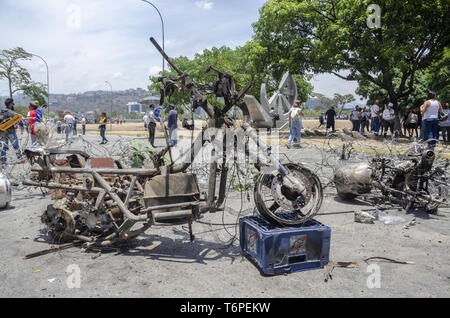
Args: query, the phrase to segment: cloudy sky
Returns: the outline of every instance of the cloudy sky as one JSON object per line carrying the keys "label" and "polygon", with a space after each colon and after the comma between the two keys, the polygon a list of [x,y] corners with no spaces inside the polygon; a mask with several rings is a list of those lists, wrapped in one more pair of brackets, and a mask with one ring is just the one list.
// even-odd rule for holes
{"label": "cloudy sky", "polygon": [[[52,93],[77,93],[92,90],[105,90],[109,89],[105,81],[109,81],[115,90],[141,87],[146,88],[149,82],[148,77],[159,72],[162,67],[162,58],[149,41],[150,36],[156,37],[157,42],[162,43],[161,21],[155,9],[141,0],[0,0],[0,50],[21,47],[27,51],[42,56],[48,62],[50,69],[50,89]],[[253,35],[251,24],[258,20],[258,10],[266,0],[151,0],[159,9],[165,21],[165,46],[169,56],[176,57],[182,55],[190,57],[206,48],[225,45],[232,47],[243,45]],[[328,95],[353,93],[357,86],[352,82],[347,82],[330,75],[320,75],[312,81],[316,92]],[[43,63],[37,58],[27,64],[34,80],[46,83],[46,70]],[[0,95],[8,95],[7,85],[4,81],[0,83]]]}

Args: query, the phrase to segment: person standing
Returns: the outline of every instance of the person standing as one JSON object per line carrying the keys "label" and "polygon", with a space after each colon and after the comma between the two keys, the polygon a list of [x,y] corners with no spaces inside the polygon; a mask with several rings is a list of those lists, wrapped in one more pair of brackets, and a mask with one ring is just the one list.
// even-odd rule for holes
{"label": "person standing", "polygon": [[374,105],[371,106],[371,131],[375,133],[375,134],[377,137],[379,132],[381,119],[380,112],[380,108],[378,104],[380,102],[377,100],[375,100]]}
{"label": "person standing", "polygon": [[406,110],[404,114],[403,118],[401,122],[401,126],[403,127],[403,131],[404,131],[403,135],[406,136],[407,132],[407,128],[406,123],[409,116],[410,112],[409,110]]}
{"label": "person standing", "polygon": [[382,115],[383,119],[384,131],[384,136],[386,139],[388,130],[389,128],[391,135],[391,137],[394,136],[394,128],[395,112],[393,109],[393,104],[389,103],[387,108],[383,111]]}
{"label": "person standing", "polygon": [[354,131],[359,132],[360,128],[361,120],[361,108],[360,110],[359,106],[355,106],[355,108],[350,115],[350,119],[352,122],[353,126],[352,131]]}
{"label": "person standing", "polygon": [[450,143],[450,111],[448,103],[445,103],[443,107],[443,112],[446,116],[447,114],[447,119],[439,123],[442,133],[443,141],[447,143]]}
{"label": "person standing", "polygon": [[39,123],[43,122],[43,116],[42,112],[39,108],[39,104],[38,101],[34,101],[33,103],[36,107],[36,122],[40,122]]}
{"label": "person standing", "polygon": [[363,133],[364,133],[365,128],[368,132],[369,130],[369,126],[370,118],[369,120],[370,113],[365,106],[362,110],[361,115],[361,127],[360,132]]}
{"label": "person standing", "polygon": [[[8,143],[11,142],[16,152],[16,155],[20,163],[25,163],[26,161],[22,156],[20,149],[19,142],[14,126],[12,126],[3,132],[0,132],[0,141],[3,145],[1,153],[1,160],[2,164],[6,164],[7,160],[7,152],[9,149]],[[8,119],[18,115],[14,110],[14,99],[8,98],[5,102],[6,109],[1,111],[6,119]]]}
{"label": "person standing", "polygon": [[418,131],[417,129],[419,121],[419,118],[414,109],[412,109],[409,113],[404,125],[405,125],[406,128],[410,139],[413,135],[413,130],[415,130],[416,138],[418,138]]}
{"label": "person standing", "polygon": [[442,106],[439,101],[436,100],[436,94],[433,92],[429,92],[428,96],[428,100],[421,106],[421,111],[423,118],[425,129],[424,137],[426,141],[428,141],[429,148],[434,148],[439,137],[439,114],[444,114]]}
{"label": "person standing", "polygon": [[299,148],[300,146],[301,137],[302,121],[302,116],[304,116],[304,114],[301,107],[301,102],[298,100],[296,100],[293,107],[290,110],[287,114],[289,114],[290,137],[289,138],[286,146],[289,150],[291,148],[291,144],[294,139],[295,139],[297,144]]}
{"label": "person standing", "polygon": [[335,130],[335,121],[336,113],[334,109],[334,106],[331,106],[329,110],[325,113],[325,118],[327,122],[326,129],[328,133],[328,129],[332,128],[332,131],[334,134]]}
{"label": "person standing", "polygon": [[75,137],[77,134],[77,129],[78,119],[79,118],[75,117],[73,126],[73,130]]}
{"label": "person standing", "polygon": [[70,111],[68,110],[66,110],[64,119],[65,129],[66,139],[66,143],[67,143],[71,144],[73,139],[73,127],[75,120],[76,119],[72,116]]}
{"label": "person standing", "polygon": [[82,130],[82,134],[85,135],[86,133],[86,118],[83,116],[81,120]]}
{"label": "person standing", "polygon": [[148,121],[149,141],[153,148],[154,147],[155,149],[154,143],[156,128],[156,120],[154,112],[155,108],[155,105],[153,104],[152,103],[149,107],[149,111],[147,112],[148,120]]}
{"label": "person standing", "polygon": [[169,132],[169,134],[170,146],[173,147],[177,145],[177,140],[178,140],[177,136],[178,120],[178,114],[175,108],[176,107],[172,105],[171,104],[169,113],[167,117]]}
{"label": "person standing", "polygon": [[107,117],[106,113],[103,112],[101,115],[99,122],[99,126],[100,134],[102,138],[102,142],[99,144],[104,144],[108,143],[108,141],[105,136],[106,132]]}
{"label": "person standing", "polygon": [[272,118],[272,127],[273,129],[276,128],[277,124],[278,119],[279,121],[279,116],[276,112],[274,108],[275,107],[271,107],[271,111],[269,113]]}
{"label": "person standing", "polygon": [[33,103],[30,103],[29,106],[29,110],[28,115],[29,121],[28,119],[30,130],[30,135],[32,144],[32,148],[33,147],[37,146],[37,136],[35,132],[35,125],[37,121],[37,114],[36,110],[37,108],[37,104]]}

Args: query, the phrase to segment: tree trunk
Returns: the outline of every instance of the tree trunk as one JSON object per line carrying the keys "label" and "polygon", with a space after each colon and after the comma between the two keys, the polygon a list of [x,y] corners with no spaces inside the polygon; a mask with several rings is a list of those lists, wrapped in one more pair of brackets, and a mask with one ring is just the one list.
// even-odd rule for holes
{"label": "tree trunk", "polygon": [[12,85],[11,80],[12,79],[8,78],[9,90],[11,100],[13,98]]}
{"label": "tree trunk", "polygon": [[404,136],[402,129],[401,122],[399,114],[398,101],[397,96],[394,94],[390,94],[390,103],[391,101],[394,106],[393,107],[395,114],[394,127],[394,131],[398,131],[399,132],[399,136]]}

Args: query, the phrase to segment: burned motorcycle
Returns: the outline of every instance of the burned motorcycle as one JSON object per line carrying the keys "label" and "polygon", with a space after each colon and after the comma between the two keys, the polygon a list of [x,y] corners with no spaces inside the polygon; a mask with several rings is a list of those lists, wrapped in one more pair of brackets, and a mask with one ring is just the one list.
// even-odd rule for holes
{"label": "burned motorcycle", "polygon": [[407,158],[390,158],[376,157],[369,163],[360,163],[343,165],[335,171],[334,181],[338,195],[345,200],[351,200],[361,195],[378,192],[377,202],[390,202],[401,206],[408,211],[416,208],[421,209],[429,213],[436,213],[440,206],[448,205],[448,192],[449,184],[447,174],[449,164],[448,160],[440,165],[435,164],[436,155],[434,151],[429,149],[421,149],[408,154]]}

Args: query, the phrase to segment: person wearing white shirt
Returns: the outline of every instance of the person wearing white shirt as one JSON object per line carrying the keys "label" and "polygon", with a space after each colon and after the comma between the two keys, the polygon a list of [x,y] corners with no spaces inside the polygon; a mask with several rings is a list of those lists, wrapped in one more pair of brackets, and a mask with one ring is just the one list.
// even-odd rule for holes
{"label": "person wearing white shirt", "polygon": [[389,128],[392,136],[394,135],[395,112],[393,109],[393,104],[391,103],[389,103],[387,108],[383,111],[382,115],[384,128],[384,136],[386,139],[388,130]]}
{"label": "person wearing white shirt", "polygon": [[71,115],[70,111],[65,111],[66,114],[64,118],[65,127],[66,137],[66,143],[72,143],[73,135],[73,125],[75,121],[75,118]]}
{"label": "person wearing white shirt", "polygon": [[425,133],[424,137],[427,142],[428,140],[428,145],[431,149],[435,147],[436,143],[439,138],[439,114],[444,114],[444,112],[441,104],[436,98],[436,92],[429,92],[428,96],[428,100],[421,106],[421,111],[423,118],[425,126]]}
{"label": "person wearing white shirt", "polygon": [[304,114],[301,107],[300,106],[301,102],[298,100],[296,100],[293,107],[285,115],[289,114],[290,137],[289,138],[286,146],[289,150],[291,148],[291,144],[294,139],[295,139],[297,144],[299,148],[300,146],[301,135],[302,123],[302,116],[304,116]]}
{"label": "person wearing white shirt", "polygon": [[360,129],[361,119],[361,110],[358,105],[355,108],[350,115],[350,120],[352,121],[353,127],[352,131],[356,131],[357,133]]}
{"label": "person wearing white shirt", "polygon": [[380,102],[377,100],[375,100],[374,105],[371,106],[371,131],[374,132],[377,137],[379,132],[381,120],[380,115],[380,108],[378,104]]}
{"label": "person wearing white shirt", "polygon": [[156,121],[154,113],[155,106],[156,105],[152,104],[148,107],[150,108],[148,112],[147,113],[148,121],[149,141],[153,148],[154,147],[154,141],[156,129]]}
{"label": "person wearing white shirt", "polygon": [[83,115],[81,122],[82,128],[82,134],[85,135],[86,131],[86,119]]}

